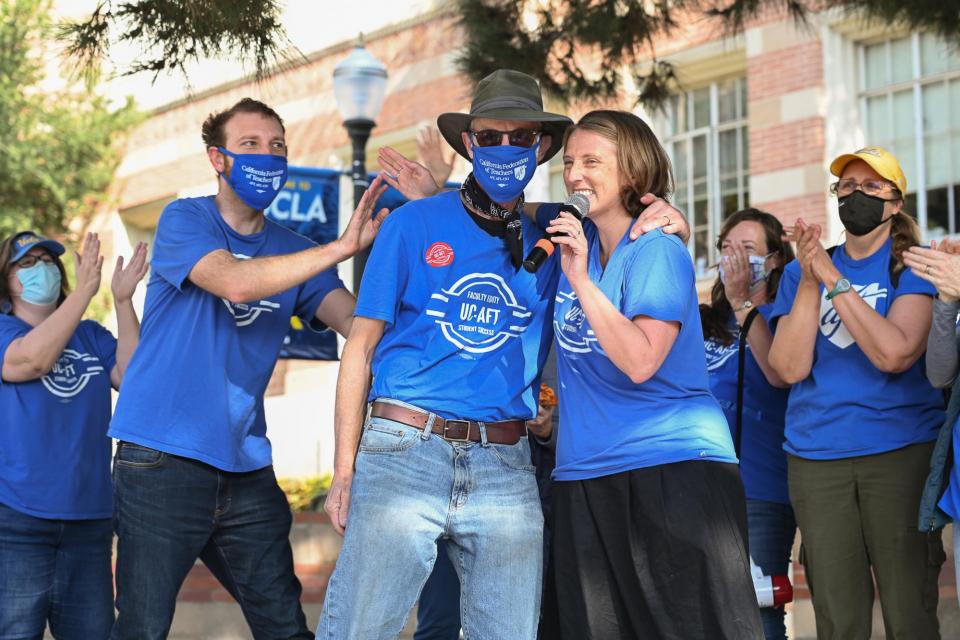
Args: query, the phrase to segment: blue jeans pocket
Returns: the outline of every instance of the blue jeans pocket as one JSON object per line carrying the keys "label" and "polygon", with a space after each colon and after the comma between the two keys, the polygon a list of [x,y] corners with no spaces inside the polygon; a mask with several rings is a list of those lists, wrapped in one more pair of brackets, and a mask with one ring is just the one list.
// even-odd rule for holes
{"label": "blue jeans pocket", "polygon": [[359,450],[363,452],[374,453],[395,453],[408,450],[420,439],[419,430],[412,427],[391,421],[378,418],[371,418],[365,427],[360,441]]}
{"label": "blue jeans pocket", "polygon": [[488,445],[501,465],[511,470],[527,472],[533,474],[536,470],[532,463],[528,439],[524,436],[514,445],[494,444]]}
{"label": "blue jeans pocket", "polygon": [[166,455],[165,453],[157,450],[126,442],[119,442],[115,456],[115,465],[136,468],[151,468],[159,466],[163,461]]}

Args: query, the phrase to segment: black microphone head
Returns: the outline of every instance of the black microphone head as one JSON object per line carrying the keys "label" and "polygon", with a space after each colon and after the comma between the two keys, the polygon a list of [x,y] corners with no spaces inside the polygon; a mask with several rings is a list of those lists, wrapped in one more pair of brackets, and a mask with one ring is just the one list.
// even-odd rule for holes
{"label": "black microphone head", "polygon": [[589,199],[583,193],[574,193],[568,196],[562,207],[567,207],[575,209],[579,213],[580,217],[586,217],[589,211],[590,205]]}
{"label": "black microphone head", "polygon": [[539,246],[535,246],[530,252],[523,264],[524,269],[528,272],[533,273],[539,269],[549,256],[545,250]]}

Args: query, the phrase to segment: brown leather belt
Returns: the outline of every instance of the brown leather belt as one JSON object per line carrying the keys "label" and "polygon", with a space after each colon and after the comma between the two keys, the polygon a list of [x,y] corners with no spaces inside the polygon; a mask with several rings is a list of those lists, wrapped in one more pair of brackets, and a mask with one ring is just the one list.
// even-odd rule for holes
{"label": "brown leather belt", "polygon": [[[437,415],[433,423],[432,432],[451,442],[481,442],[479,423],[477,421],[445,419]],[[430,413],[389,403],[373,402],[371,417],[382,418],[420,429],[424,428],[429,420]],[[524,420],[509,420],[498,422],[484,422],[488,443],[511,445],[516,444],[520,438],[526,435],[526,425]]]}

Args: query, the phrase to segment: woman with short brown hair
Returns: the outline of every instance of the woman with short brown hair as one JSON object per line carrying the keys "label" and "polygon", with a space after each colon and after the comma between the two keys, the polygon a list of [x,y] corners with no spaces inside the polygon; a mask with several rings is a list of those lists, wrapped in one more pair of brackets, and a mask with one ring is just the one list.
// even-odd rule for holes
{"label": "woman with short brown hair", "polygon": [[564,639],[613,638],[755,639],[763,637],[746,552],[746,517],[744,495],[727,421],[709,389],[692,260],[681,240],[656,230],[630,243],[629,231],[647,193],[669,198],[673,183],[669,160],[650,128],[632,113],[594,110],[567,131],[563,158],[565,187],[590,199],[589,217],[582,222],[565,212],[547,228],[561,248],[562,271],[553,318],[557,345],[561,413],[554,492],[554,554],[560,623]]}

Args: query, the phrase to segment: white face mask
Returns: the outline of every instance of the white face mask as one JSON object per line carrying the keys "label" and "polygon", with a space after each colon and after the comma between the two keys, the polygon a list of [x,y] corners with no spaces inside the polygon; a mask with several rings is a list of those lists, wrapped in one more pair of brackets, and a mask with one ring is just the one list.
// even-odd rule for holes
{"label": "white face mask", "polygon": [[[761,287],[767,280],[770,273],[765,266],[767,259],[774,253],[772,252],[764,256],[752,255],[748,255],[748,261],[751,273],[749,283],[749,287],[751,291],[755,291]],[[725,265],[729,263],[730,256],[726,255],[722,255],[720,259],[719,268],[719,274],[722,282],[726,285],[726,278]]]}

